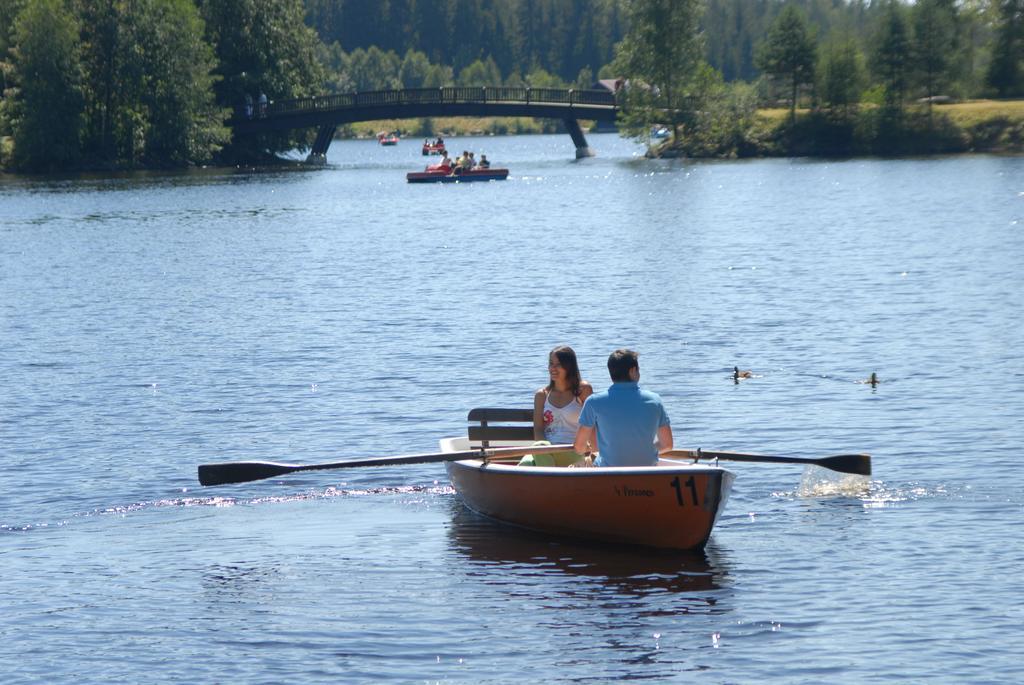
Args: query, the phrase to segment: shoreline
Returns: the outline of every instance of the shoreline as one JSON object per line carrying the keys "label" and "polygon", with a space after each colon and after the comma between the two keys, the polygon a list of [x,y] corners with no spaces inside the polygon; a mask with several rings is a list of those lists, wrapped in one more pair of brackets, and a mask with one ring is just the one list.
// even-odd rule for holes
{"label": "shoreline", "polygon": [[[897,119],[885,120],[880,109],[868,106],[846,114],[817,110],[798,110],[795,121],[790,122],[788,109],[759,109],[752,124],[730,141],[685,141],[679,146],[670,141],[649,145],[644,157],[655,159],[683,158],[716,160],[774,158],[899,158],[972,154],[1024,154],[1024,100],[983,100],[933,106],[930,116],[925,105],[908,106]],[[563,122],[519,117],[450,117],[358,122],[340,127],[334,140],[372,140],[381,130],[398,131],[403,138],[536,135],[565,133]],[[108,165],[82,165],[54,172],[26,173],[0,166],[0,175],[25,177],[95,174],[104,175],[141,172],[156,173],[210,169],[256,170],[261,168],[310,167],[317,165],[279,157],[245,163],[213,162],[209,164],[178,167],[138,167],[112,168]],[[10,137],[0,138],[0,156],[8,158],[11,145]],[[593,122],[581,122],[586,133],[593,133]]]}

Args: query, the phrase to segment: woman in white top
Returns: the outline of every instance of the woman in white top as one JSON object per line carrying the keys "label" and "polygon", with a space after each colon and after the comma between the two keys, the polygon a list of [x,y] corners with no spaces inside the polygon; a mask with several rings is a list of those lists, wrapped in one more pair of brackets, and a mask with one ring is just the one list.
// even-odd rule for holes
{"label": "woman in white top", "polygon": [[592,386],[586,381],[581,379],[575,352],[570,346],[559,346],[550,351],[548,368],[550,379],[550,383],[536,392],[534,402],[534,440],[546,440],[552,444],[574,443],[580,413],[583,403],[593,392]]}

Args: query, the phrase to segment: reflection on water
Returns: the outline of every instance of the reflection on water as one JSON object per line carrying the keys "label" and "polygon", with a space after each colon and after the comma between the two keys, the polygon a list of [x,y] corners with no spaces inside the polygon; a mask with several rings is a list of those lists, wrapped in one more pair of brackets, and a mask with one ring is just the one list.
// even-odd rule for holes
{"label": "reflection on water", "polygon": [[[721,561],[707,552],[673,552],[619,545],[614,546],[557,538],[498,523],[470,511],[459,504],[453,514],[449,537],[452,549],[480,569],[499,574],[504,581],[507,572],[522,572],[550,577],[583,577],[613,589],[618,595],[641,596],[660,591],[679,593],[712,591],[719,588],[719,581],[727,572]],[[717,603],[713,596],[704,599],[709,607]]]}

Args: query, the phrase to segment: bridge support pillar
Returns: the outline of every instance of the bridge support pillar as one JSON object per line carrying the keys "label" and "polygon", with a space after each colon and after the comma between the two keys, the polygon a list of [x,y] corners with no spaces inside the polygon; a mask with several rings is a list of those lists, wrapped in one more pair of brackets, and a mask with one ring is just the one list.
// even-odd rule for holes
{"label": "bridge support pillar", "polygon": [[334,125],[327,124],[320,127],[310,152],[305,161],[310,164],[317,164],[321,165],[326,164],[326,153],[333,139],[337,127]]}
{"label": "bridge support pillar", "polygon": [[566,119],[563,120],[566,127],[576,147],[576,159],[594,156],[595,154],[588,145],[578,121],[575,119]]}

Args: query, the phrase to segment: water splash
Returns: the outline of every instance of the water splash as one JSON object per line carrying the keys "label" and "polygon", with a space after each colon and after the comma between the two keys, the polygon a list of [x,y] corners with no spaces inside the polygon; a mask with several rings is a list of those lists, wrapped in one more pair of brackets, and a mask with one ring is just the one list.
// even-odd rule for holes
{"label": "water splash", "polygon": [[842,474],[826,469],[815,467],[809,467],[805,470],[796,493],[797,497],[864,497],[869,494],[871,487],[871,477],[849,474]]}

